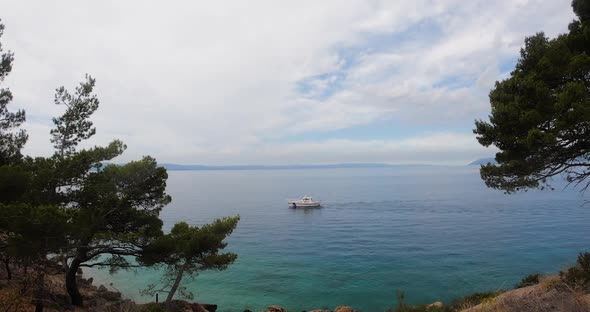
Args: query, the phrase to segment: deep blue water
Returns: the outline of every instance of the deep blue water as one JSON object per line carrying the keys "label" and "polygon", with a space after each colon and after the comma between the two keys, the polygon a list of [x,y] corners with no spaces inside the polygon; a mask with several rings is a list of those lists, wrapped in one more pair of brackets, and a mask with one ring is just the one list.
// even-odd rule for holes
{"label": "deep blue water", "polygon": [[[239,254],[239,260],[227,271],[202,273],[195,281],[188,281],[184,284],[196,294],[195,301],[218,304],[220,311],[260,310],[269,305],[280,304],[292,311],[348,305],[364,311],[382,311],[396,304],[396,290],[405,289],[409,303],[425,303],[441,300],[445,301],[471,292],[513,287],[523,276],[535,272],[555,272],[574,262],[578,252],[589,249],[590,225],[590,205],[583,205],[588,198],[573,190],[535,191],[510,195],[486,188],[479,176],[478,166],[464,167],[412,167],[351,169],[216,171],[169,171],[168,191],[174,201],[160,214],[167,228],[181,220],[198,225],[222,216],[241,215],[241,221],[229,240],[229,249]],[[92,272],[98,280],[107,279],[127,296],[139,300],[152,300],[139,297],[138,289],[158,280],[158,272],[144,270],[138,273],[122,272],[110,277],[103,272]],[[285,199],[307,195],[323,200],[323,209],[288,209]]]}

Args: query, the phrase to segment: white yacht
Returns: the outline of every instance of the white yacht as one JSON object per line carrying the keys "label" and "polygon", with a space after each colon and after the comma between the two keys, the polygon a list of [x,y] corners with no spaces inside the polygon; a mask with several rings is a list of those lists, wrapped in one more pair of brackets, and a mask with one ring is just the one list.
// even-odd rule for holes
{"label": "white yacht", "polygon": [[317,207],[321,206],[321,202],[317,200],[315,200],[311,197],[309,196],[305,196],[301,199],[297,200],[289,200],[288,203],[291,208],[300,208]]}

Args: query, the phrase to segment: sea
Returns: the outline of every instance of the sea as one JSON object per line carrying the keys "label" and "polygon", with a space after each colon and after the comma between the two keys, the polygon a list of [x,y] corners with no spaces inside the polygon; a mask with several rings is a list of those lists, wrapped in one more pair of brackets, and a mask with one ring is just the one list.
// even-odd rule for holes
{"label": "sea", "polygon": [[[384,311],[396,305],[398,291],[405,292],[406,301],[411,304],[446,301],[478,291],[509,289],[530,273],[555,273],[574,263],[579,252],[590,250],[590,204],[585,204],[590,198],[577,190],[566,188],[563,182],[555,181],[554,190],[534,190],[513,194],[487,188],[480,178],[478,166],[397,166],[380,168],[348,168],[281,170],[233,170],[169,171],[167,191],[174,200],[160,213],[167,231],[177,222],[185,221],[192,225],[202,225],[220,217],[240,215],[241,219],[236,230],[227,240],[227,251],[238,253],[238,260],[225,271],[204,271],[194,279],[184,278],[182,285],[194,294],[194,301],[219,305],[218,311],[259,311],[270,305],[280,305],[291,311],[332,308],[346,304],[362,311]],[[122,292],[125,297],[141,302],[154,301],[154,297],[141,296],[139,290],[158,282],[164,271],[152,269],[132,270],[109,275],[108,270],[84,270],[85,275],[94,277],[96,283]],[[287,200],[308,195],[322,201],[322,208],[294,209],[288,207]]]}

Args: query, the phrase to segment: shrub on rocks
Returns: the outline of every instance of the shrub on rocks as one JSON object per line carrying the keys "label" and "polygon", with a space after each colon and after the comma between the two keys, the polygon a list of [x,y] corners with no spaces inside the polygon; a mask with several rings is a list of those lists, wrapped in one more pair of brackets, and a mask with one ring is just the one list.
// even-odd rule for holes
{"label": "shrub on rocks", "polygon": [[523,278],[515,287],[515,289],[526,287],[538,284],[540,280],[541,274],[537,273],[533,274],[531,274]]}
{"label": "shrub on rocks", "polygon": [[585,291],[590,291],[590,253],[588,252],[579,254],[576,265],[570,268],[565,271],[560,271],[560,276],[565,284],[575,289]]}

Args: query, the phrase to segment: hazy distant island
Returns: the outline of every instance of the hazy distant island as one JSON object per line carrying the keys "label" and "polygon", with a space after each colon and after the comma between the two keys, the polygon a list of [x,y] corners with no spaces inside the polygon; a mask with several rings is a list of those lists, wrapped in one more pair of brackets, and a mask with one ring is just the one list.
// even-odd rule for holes
{"label": "hazy distant island", "polygon": [[473,165],[482,165],[490,163],[492,164],[496,164],[496,161],[494,157],[489,157],[487,158],[481,158],[474,161],[468,164],[468,165],[472,166]]}
{"label": "hazy distant island", "polygon": [[[362,168],[384,168],[407,167],[423,167],[436,166],[432,164],[398,164],[376,163],[349,163],[329,164],[307,165],[301,165],[297,164],[291,165],[191,165],[167,163],[158,164],[170,171],[202,171],[229,170],[289,170],[312,169],[339,169]],[[495,164],[496,162],[494,157],[488,157],[475,160],[469,163],[468,166],[479,165],[490,163]]]}
{"label": "hazy distant island", "polygon": [[433,166],[428,164],[396,164],[374,163],[353,163],[331,164],[307,165],[221,165],[217,166],[205,165],[189,165],[166,163],[161,163],[160,165],[168,170],[175,171],[221,170],[287,170],[310,169],[335,169],[358,168],[381,168],[400,167]]}

